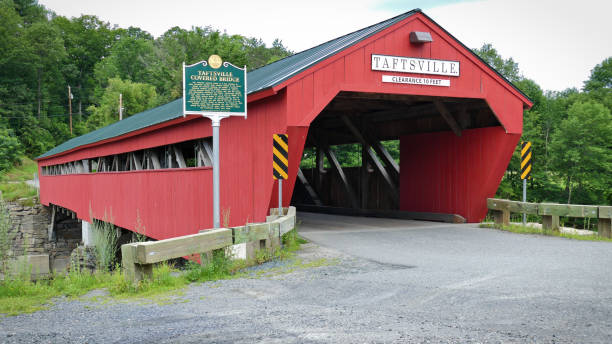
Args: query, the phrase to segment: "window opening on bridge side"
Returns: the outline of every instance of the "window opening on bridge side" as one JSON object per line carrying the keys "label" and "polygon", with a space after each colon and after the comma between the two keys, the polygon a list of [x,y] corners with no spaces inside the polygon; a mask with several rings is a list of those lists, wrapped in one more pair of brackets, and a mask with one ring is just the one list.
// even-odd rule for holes
{"label": "window opening on bridge side", "polygon": [[64,175],[84,173],[114,172],[165,169],[185,168],[208,167],[212,166],[212,138],[205,138],[199,139],[134,151],[73,161],[60,164],[45,166],[41,168],[42,175],[48,176],[55,175]]}

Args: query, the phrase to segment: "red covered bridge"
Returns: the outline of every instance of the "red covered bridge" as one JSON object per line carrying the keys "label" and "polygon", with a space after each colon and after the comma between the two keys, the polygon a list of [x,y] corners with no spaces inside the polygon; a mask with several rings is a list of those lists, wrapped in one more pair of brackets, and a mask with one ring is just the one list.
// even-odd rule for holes
{"label": "red covered bridge", "polygon": [[[523,110],[533,104],[524,94],[421,11],[415,10],[322,44],[248,73],[248,119],[230,118],[223,120],[220,130],[221,211],[231,226],[264,220],[269,208],[276,206],[276,188],[272,175],[272,134],[287,133],[289,137],[289,179],[283,188],[285,203],[337,208],[399,210],[416,212],[458,214],[471,222],[482,220],[486,213],[486,198],[494,195],[521,134]],[[180,99],[66,142],[38,158],[41,203],[66,208],[83,220],[102,219],[105,213],[118,226],[128,229],[145,228],[148,236],[159,239],[189,234],[212,227],[211,122],[199,116],[182,117],[182,103]],[[342,168],[333,147],[350,143],[362,144],[362,167]],[[400,139],[399,167],[380,141]],[[316,167],[305,171],[299,168],[305,147],[316,156]]]}

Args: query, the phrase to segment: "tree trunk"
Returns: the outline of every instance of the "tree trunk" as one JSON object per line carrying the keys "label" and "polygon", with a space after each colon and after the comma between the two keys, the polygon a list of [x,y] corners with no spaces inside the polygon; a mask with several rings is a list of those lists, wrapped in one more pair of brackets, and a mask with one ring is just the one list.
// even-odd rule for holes
{"label": "tree trunk", "polygon": [[567,203],[570,204],[571,202],[572,187],[571,184],[571,176],[568,176],[567,184],[568,192],[568,199]]}
{"label": "tree trunk", "polygon": [[79,102],[78,104],[79,120],[82,120],[82,85],[79,83],[77,87],[79,91]]}
{"label": "tree trunk", "polygon": [[41,93],[42,75],[42,71],[40,68],[37,70],[37,74],[38,84],[37,91],[38,111],[38,117],[40,120],[41,114],[41,101],[42,103],[41,97]]}
{"label": "tree trunk", "polygon": [[546,128],[545,143],[545,153],[546,157],[548,156],[548,152],[547,147],[548,143],[549,129],[550,131],[549,127]]}

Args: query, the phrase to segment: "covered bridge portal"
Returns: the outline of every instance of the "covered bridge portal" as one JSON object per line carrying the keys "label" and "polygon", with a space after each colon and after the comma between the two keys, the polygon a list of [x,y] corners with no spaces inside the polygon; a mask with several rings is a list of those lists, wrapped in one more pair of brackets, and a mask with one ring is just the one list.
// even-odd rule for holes
{"label": "covered bridge portal", "polygon": [[[270,207],[275,207],[277,190],[272,175],[272,134],[285,132],[289,137],[289,179],[284,185],[284,203],[314,204],[357,209],[396,209],[408,211],[458,214],[470,221],[479,221],[486,215],[486,198],[494,194],[522,132],[522,112],[532,104],[526,96],[421,11],[414,10],[323,44],[248,73],[248,119],[230,118],[223,120],[220,131],[222,225],[232,226],[264,220]],[[41,203],[66,208],[83,220],[106,219],[123,228],[142,231],[152,238],[160,239],[189,234],[212,227],[211,122],[207,119],[195,116],[182,117],[182,100],[177,100],[64,143],[38,158]],[[341,168],[333,146],[347,143],[361,143],[364,167]],[[304,147],[317,156],[318,168],[299,170]],[[396,163],[380,141],[400,139],[400,162]]]}

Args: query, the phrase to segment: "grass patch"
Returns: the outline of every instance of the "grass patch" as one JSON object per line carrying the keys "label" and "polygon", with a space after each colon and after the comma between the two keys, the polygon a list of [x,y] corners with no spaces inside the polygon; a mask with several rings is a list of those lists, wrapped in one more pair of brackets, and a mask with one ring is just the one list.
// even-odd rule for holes
{"label": "grass patch", "polygon": [[62,296],[71,297],[76,297],[82,295],[91,290],[105,287],[111,279],[108,273],[87,274],[83,273],[72,273],[65,276],[55,276],[49,279],[32,282],[26,279],[12,279],[0,282],[0,314],[5,315],[15,315],[25,313],[29,313],[43,309],[45,309],[50,305],[53,298]]}
{"label": "grass patch", "polygon": [[20,161],[20,163],[11,169],[1,174],[0,175],[0,183],[13,182],[24,182],[28,180],[32,180],[34,178],[33,174],[38,172],[38,167],[36,162],[24,156]]}
{"label": "grass patch", "polygon": [[7,201],[18,201],[24,205],[29,206],[33,206],[36,202],[37,192],[36,188],[26,184],[25,181],[33,179],[38,167],[37,166],[36,162],[24,157],[21,161],[19,165],[6,172],[0,174],[0,190],[2,193],[3,199]]}
{"label": "grass patch", "polygon": [[[186,286],[189,282],[173,267],[166,264],[160,264],[154,268],[153,279],[144,283],[137,289],[130,286],[126,281],[122,273],[118,269],[112,272],[104,271],[99,271],[95,273],[83,272],[72,272],[66,275],[58,275],[34,282],[24,279],[14,279],[0,282],[0,315],[14,315],[29,313],[48,308],[53,303],[53,299],[59,297],[75,298],[97,289],[107,289],[111,296],[118,299],[135,298],[148,298],[176,291]],[[159,297],[152,300],[167,300]]]}
{"label": "grass patch", "polygon": [[37,189],[29,185],[24,182],[17,182],[15,183],[4,183],[0,184],[0,190],[2,194],[3,199],[7,201],[20,201],[24,205],[33,205],[37,196]]}
{"label": "grass patch", "polygon": [[612,242],[612,238],[608,238],[602,237],[598,235],[581,235],[568,233],[564,233],[559,231],[550,230],[514,224],[507,225],[503,225],[499,226],[492,223],[481,223],[480,226],[482,228],[491,228],[515,233],[522,234],[535,234],[539,235],[560,237],[570,239],[588,241],[597,241]]}
{"label": "grass patch", "polygon": [[[181,270],[165,262],[156,265],[153,270],[153,279],[144,281],[136,288],[126,281],[120,269],[100,271],[92,274],[87,271],[73,271],[65,275],[56,275],[49,278],[32,282],[25,278],[18,278],[0,281],[0,315],[15,315],[29,313],[48,308],[53,303],[53,299],[60,297],[76,298],[96,289],[107,289],[111,299],[119,300],[124,299],[143,299],[162,304],[181,302],[173,297],[180,295],[180,290],[195,282],[203,282],[244,277],[250,276],[245,270],[249,266],[259,263],[259,261],[248,262],[243,260],[232,260],[222,251],[217,251],[206,265],[202,265],[190,262]],[[307,242],[298,236],[296,231],[292,230],[283,236],[284,247],[273,251],[262,257],[266,259],[285,259],[293,256],[295,251],[299,249],[301,244]],[[306,263],[294,262],[285,273],[296,269],[329,265],[329,261],[323,260]],[[99,297],[91,301],[101,301]],[[110,298],[104,296],[104,302]]]}

